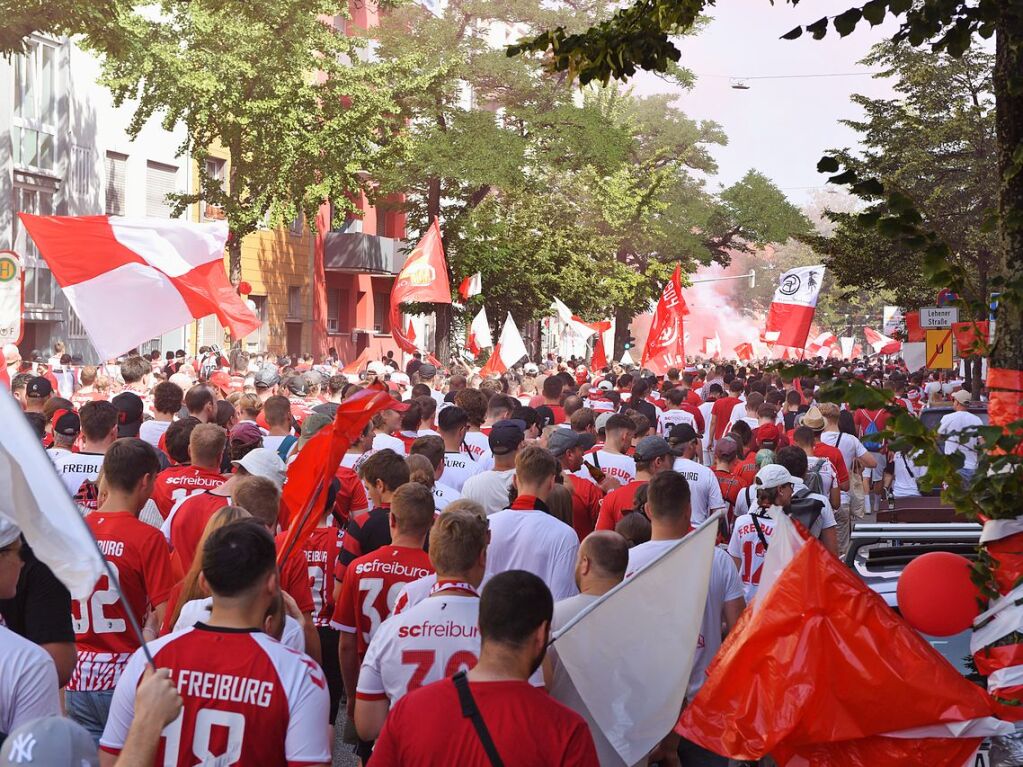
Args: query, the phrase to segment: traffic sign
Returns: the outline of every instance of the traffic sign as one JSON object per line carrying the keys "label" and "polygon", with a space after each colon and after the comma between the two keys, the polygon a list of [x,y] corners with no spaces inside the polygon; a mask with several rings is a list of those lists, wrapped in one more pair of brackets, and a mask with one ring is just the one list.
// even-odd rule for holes
{"label": "traffic sign", "polygon": [[0,345],[10,343],[16,344],[20,342],[23,334],[24,276],[21,260],[14,251],[0,249]]}
{"label": "traffic sign", "polygon": [[942,328],[949,328],[953,324],[959,321],[959,314],[958,307],[925,307],[920,309],[920,326],[923,328],[929,328],[933,329]]}
{"label": "traffic sign", "polygon": [[953,346],[951,329],[928,329],[926,333],[926,367],[930,369],[953,369]]}

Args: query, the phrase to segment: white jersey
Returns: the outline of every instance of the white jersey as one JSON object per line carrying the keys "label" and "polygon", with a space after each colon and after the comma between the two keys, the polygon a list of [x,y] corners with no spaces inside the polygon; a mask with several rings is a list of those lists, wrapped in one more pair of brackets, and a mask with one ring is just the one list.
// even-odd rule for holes
{"label": "white jersey", "polygon": [[490,470],[476,474],[468,479],[462,489],[462,496],[483,506],[485,512],[488,516],[507,508],[515,474],[514,468],[505,470]]}
{"label": "white jersey", "polygon": [[403,613],[426,599],[437,582],[436,573],[431,573],[416,580],[405,583],[399,592],[391,611],[391,616]]}
{"label": "white jersey", "polygon": [[403,441],[393,436],[385,434],[376,434],[373,439],[372,448],[375,452],[384,449],[389,449],[396,453],[400,456],[405,457],[407,452]]}
{"label": "white jersey", "polygon": [[757,532],[756,524],[758,524],[768,545],[774,530],[774,521],[766,516],[757,515],[755,522],[752,515],[747,513],[737,517],[732,532],[728,547],[728,554],[739,561],[739,576],[743,586],[747,603],[752,599],[758,589],[767,548]]}
{"label": "white jersey", "polygon": [[666,438],[669,436],[671,430],[675,425],[682,424],[687,424],[691,426],[695,432],[700,432],[697,428],[695,417],[688,411],[680,409],[662,411],[658,419],[657,430],[660,435]]}
{"label": "white jersey", "polygon": [[467,479],[485,469],[480,461],[473,459],[469,453],[455,452],[446,451],[444,458],[444,468],[443,475],[444,483],[457,491],[461,492]]}
{"label": "white jersey", "polygon": [[372,449],[362,453],[356,453],[346,452],[342,457],[340,464],[341,467],[351,469],[357,473],[362,464],[375,452]]}
{"label": "white jersey", "polygon": [[[855,460],[868,452],[856,436],[840,432],[823,432],[820,436],[820,442],[835,447],[842,453],[847,469],[851,478],[853,477],[853,465]],[[849,501],[849,493],[841,490],[841,503],[846,505]]]}
{"label": "white jersey", "polygon": [[[623,486],[635,480],[636,474],[635,460],[629,456],[608,452],[605,448],[584,455],[584,461],[602,470],[606,476],[612,477],[620,481]],[[576,474],[581,477],[592,481],[589,471],[582,467]]]}
{"label": "white jersey", "polygon": [[88,511],[97,509],[98,493],[98,476],[103,464],[104,455],[100,453],[84,453],[62,452],[51,457],[58,474],[71,496],[79,506]]}
{"label": "white jersey", "polygon": [[167,421],[148,420],[141,424],[139,432],[139,438],[158,449],[160,440],[173,422]]}
{"label": "white jersey", "polygon": [[726,508],[727,504],[721,495],[720,486],[716,476],[711,469],[695,462],[690,459],[680,457],[676,459],[672,467],[674,471],[682,474],[688,482],[691,495],[691,522],[693,526],[697,526],[707,519],[711,511]]}
{"label": "white jersey", "polygon": [[453,488],[437,480],[434,484],[432,491],[434,499],[435,511],[439,513],[443,511],[451,503],[461,498],[463,495]]}
{"label": "white jersey", "polygon": [[893,481],[891,487],[894,498],[917,497],[921,495],[917,480],[926,474],[926,466],[921,467],[916,465],[912,456],[903,452],[893,453],[892,462]]}
{"label": "white jersey", "polygon": [[477,663],[480,647],[478,623],[479,615],[479,598],[468,594],[441,592],[388,619],[380,626],[369,645],[358,676],[357,698],[365,700],[389,699],[391,706],[404,695],[425,685],[452,676],[459,671],[471,669]]}
{"label": "white jersey", "polygon": [[709,465],[713,463],[713,456],[710,447],[710,441],[712,437],[710,430],[710,423],[714,401],[704,402],[697,407],[703,418],[705,427],[701,441],[703,447],[705,464]]}
{"label": "white jersey", "polygon": [[58,693],[59,685],[54,663],[50,655],[39,646],[0,625],[0,693],[0,736],[5,736],[20,725],[42,717],[61,716],[61,707]]}
{"label": "white jersey", "polygon": [[[191,600],[182,606],[179,616],[172,629],[172,633],[191,627],[209,620],[211,613],[213,597]],[[279,641],[284,645],[298,652],[305,652],[305,643],[304,634],[301,626],[291,615],[286,615],[282,635]]]}
{"label": "white jersey", "polygon": [[[690,701],[705,681],[707,667],[722,644],[722,626],[725,602],[744,598],[744,592],[734,562],[723,549],[715,546],[706,605],[701,625],[694,662],[686,695]],[[629,549],[629,562],[626,573],[626,579],[677,544],[677,540],[649,541]]]}
{"label": "white jersey", "polygon": [[486,577],[510,570],[526,570],[543,579],[556,601],[579,593],[575,581],[575,568],[579,539],[573,528],[543,511],[506,509],[489,516],[491,539],[487,552]]}
{"label": "white jersey", "polygon": [[976,450],[977,440],[976,436],[960,436],[961,431],[981,426],[982,422],[978,416],[967,411],[954,411],[943,416],[938,427],[938,435],[945,437],[944,452],[947,456],[959,451],[964,457],[963,470],[975,470],[977,465],[977,454]]}
{"label": "white jersey", "polygon": [[485,463],[489,462],[492,467],[492,453],[489,443],[489,436],[480,431],[474,432],[470,432],[465,433],[463,448],[463,452],[470,452],[474,458]]}

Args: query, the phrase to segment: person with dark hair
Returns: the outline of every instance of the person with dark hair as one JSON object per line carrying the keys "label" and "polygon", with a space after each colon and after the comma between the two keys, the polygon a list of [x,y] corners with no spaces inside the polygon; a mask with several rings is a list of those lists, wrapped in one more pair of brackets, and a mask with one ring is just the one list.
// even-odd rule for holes
{"label": "person with dark hair", "polygon": [[46,433],[47,421],[45,415],[40,412],[26,412],[24,415],[26,420],[40,442],[43,443],[46,439]]}
{"label": "person with dark hair", "polygon": [[196,418],[205,424],[215,422],[216,414],[216,398],[211,388],[204,384],[197,384],[189,389],[184,395],[184,404],[190,416]]}
{"label": "person with dark hair", "polygon": [[409,451],[410,456],[419,455],[426,458],[432,468],[433,483],[429,486],[434,496],[435,507],[438,512],[443,511],[448,504],[461,498],[462,494],[442,480],[444,476],[445,466],[445,449],[443,440],[439,437],[433,436],[419,437],[412,442]]}
{"label": "person with dark hair", "polygon": [[[632,440],[635,433],[635,424],[628,416],[621,414],[611,414],[604,425],[604,444],[600,449],[586,454],[584,460],[605,475],[614,479],[623,485],[636,479],[636,462],[628,454],[632,449]],[[579,471],[580,476],[592,479],[590,472],[584,467]]]}
{"label": "person with dark hair", "polygon": [[444,470],[446,484],[461,493],[466,480],[488,468],[483,458],[476,458],[473,452],[468,449],[465,440],[469,422],[468,413],[454,404],[439,411],[437,419],[438,429],[445,445]]}
{"label": "person with dark hair", "polygon": [[510,420],[522,421],[525,425],[525,438],[531,442],[538,440],[542,431],[541,422],[538,413],[534,408],[527,406],[517,406],[512,411]]}
{"label": "person with dark hair", "polygon": [[488,441],[493,457],[493,467],[469,477],[463,487],[462,496],[480,504],[489,515],[508,507],[515,473],[515,463],[518,453],[525,443],[524,421],[504,420],[495,423],[490,430]]}
{"label": "person with dark hair", "polygon": [[434,682],[399,699],[386,719],[371,762],[377,767],[445,767],[456,764],[462,767],[487,767],[495,763],[487,753],[471,719],[463,714],[462,698],[468,698],[480,714],[502,763],[519,767],[558,765],[565,767],[591,767],[598,764],[592,738],[583,718],[526,681],[543,662],[554,608],[550,592],[539,577],[525,571],[508,571],[492,577],[483,589],[479,605],[480,654],[478,663],[468,673]]}
{"label": "person with dark hair", "polygon": [[635,479],[608,493],[602,502],[596,526],[596,530],[613,530],[618,521],[634,508],[633,499],[638,489],[644,485],[654,476],[660,472],[671,469],[675,457],[672,448],[664,438],[659,436],[648,436],[639,441],[633,453],[636,467],[636,475]]}
{"label": "person with dark hair", "polygon": [[488,407],[486,395],[478,389],[464,388],[458,392],[454,398],[454,404],[464,410],[468,418],[468,426],[464,439],[465,447],[477,461],[488,462],[493,460],[488,441],[488,434],[481,429],[486,420]]}
{"label": "person with dark hair", "polygon": [[62,453],[53,457],[54,466],[72,497],[79,506],[89,511],[95,510],[98,503],[98,487],[97,480],[104,461],[104,454],[117,438],[118,422],[118,411],[110,402],[96,401],[84,404],[79,412],[82,438],[80,451],[76,453]]}
{"label": "person with dark hair", "polygon": [[[263,632],[269,623],[277,619],[283,607],[273,538],[257,520],[244,519],[221,527],[208,537],[202,553],[202,575],[213,596],[209,620],[149,643],[157,667],[167,668],[182,697],[183,707],[176,727],[166,731],[155,756],[158,764],[208,763],[217,759],[253,767],[288,764],[328,767],[332,758],[328,723],[329,697],[325,680],[318,665],[307,655],[293,651]],[[124,745],[134,714],[134,694],[148,662],[141,650],[129,659],[113,699],[109,722],[100,742],[104,767],[111,767]]]}
{"label": "person with dark hair", "polygon": [[116,440],[105,452],[102,469],[102,505],[85,520],[104,555],[118,574],[119,587],[109,583],[107,574],[100,576],[91,598],[74,602],[73,614],[78,654],[77,662],[66,692],[67,713],[99,740],[106,722],[116,683],[130,655],[140,644],[128,620],[129,609],[140,626],[150,617],[144,632],[147,640],[156,637],[154,626],[160,626],[167,598],[174,581],[168,546],[160,531],[139,520],[139,515],[151,495],[160,466],[155,448],[135,437]]}
{"label": "person with dark hair", "polygon": [[221,472],[221,465],[226,443],[226,432],[214,423],[204,424],[197,423],[189,431],[188,462],[167,468],[158,475],[153,494],[153,498],[163,520],[168,519],[186,499],[222,485],[225,479]]}
{"label": "person with dark hair", "polygon": [[[704,682],[708,665],[722,644],[724,624],[724,634],[733,628],[745,606],[744,591],[734,562],[723,549],[715,547],[706,604],[695,658],[687,691],[687,699],[692,700]],[[651,540],[630,549],[626,578],[631,577],[677,544],[690,530],[691,504],[690,489],[686,478],[674,471],[666,471],[658,474],[648,483],[647,514],[651,521]],[[728,759],[712,753],[683,738],[676,747],[682,764],[695,764],[727,767]],[[670,735],[666,742],[672,744],[678,741],[678,736]]]}
{"label": "person with dark hair", "polygon": [[184,398],[184,394],[181,388],[175,384],[165,380],[155,386],[152,392],[152,403],[154,418],[146,421],[140,426],[139,437],[159,449],[161,439],[164,435],[182,408]]}

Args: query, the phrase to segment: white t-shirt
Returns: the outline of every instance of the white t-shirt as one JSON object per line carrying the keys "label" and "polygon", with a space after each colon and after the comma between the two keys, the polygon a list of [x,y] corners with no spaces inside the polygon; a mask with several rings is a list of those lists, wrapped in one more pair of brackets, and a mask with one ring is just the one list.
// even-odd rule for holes
{"label": "white t-shirt", "polygon": [[689,424],[694,430],[698,432],[695,418],[690,412],[680,409],[663,411],[658,420],[657,426],[657,430],[660,435],[667,438],[673,426],[680,424]]}
{"label": "white t-shirt", "polygon": [[947,456],[959,451],[964,457],[964,469],[975,470],[977,465],[976,437],[960,438],[957,433],[965,429],[982,425],[981,419],[976,415],[967,411],[954,411],[943,416],[938,427],[938,434],[945,437],[944,452]]}
{"label": "white t-shirt", "polygon": [[774,521],[767,516],[758,514],[755,521],[752,514],[745,513],[736,518],[727,550],[729,555],[739,560],[739,577],[742,582],[747,604],[754,597],[759,586],[764,559],[766,555],[766,548],[757,531],[756,521],[768,545],[774,530]]}
{"label": "white t-shirt", "polygon": [[680,457],[675,460],[672,469],[685,477],[689,485],[691,496],[691,522],[694,527],[706,520],[712,510],[722,509],[727,506],[721,494],[720,485],[712,470],[689,459]]}
{"label": "white t-shirt", "polygon": [[491,539],[487,552],[486,577],[510,570],[527,570],[544,580],[556,601],[579,593],[574,576],[579,540],[573,528],[543,511],[537,510],[514,510],[506,509],[489,516]]}
{"label": "white t-shirt", "polygon": [[[842,454],[851,479],[853,476],[853,467],[855,460],[868,452],[856,436],[840,432],[824,432],[819,436],[822,443],[836,447]],[[846,505],[849,501],[849,495],[848,491],[841,491],[841,503]]]}
{"label": "white t-shirt", "polygon": [[515,475],[515,469],[483,471],[467,479],[462,489],[462,497],[476,502],[482,505],[488,516],[507,508],[509,504],[509,495]]}
{"label": "white t-shirt", "polygon": [[377,451],[384,449],[389,449],[403,457],[406,456],[406,451],[405,444],[402,440],[390,435],[382,434],[375,434],[372,444],[372,450]]}
{"label": "white t-shirt", "polygon": [[[629,456],[608,452],[605,448],[600,450],[584,455],[584,461],[599,468],[608,476],[618,480],[624,485],[634,480],[636,476],[635,460]],[[582,468],[575,473],[583,478],[593,481],[588,470]]]}
{"label": "white t-shirt", "polygon": [[[743,397],[740,402],[733,406],[733,409],[729,415],[728,422],[733,424],[745,420],[748,422],[747,418],[745,398]],[[754,423],[751,424],[751,428],[756,428],[757,416],[752,416]]]}
{"label": "white t-shirt", "polygon": [[284,436],[277,436],[265,435],[262,439],[262,446],[267,449],[277,452],[281,445],[288,435]]}
{"label": "white t-shirt", "polygon": [[94,510],[97,506],[98,490],[97,479],[104,460],[104,455],[99,453],[61,453],[51,457],[55,467],[70,495],[81,507],[89,511]]}
{"label": "white t-shirt", "polygon": [[416,580],[405,583],[396,598],[391,612],[391,616],[397,615],[406,611],[426,599],[437,582],[436,573],[431,573]]}
{"label": "white t-shirt", "polygon": [[140,427],[139,434],[139,438],[153,446],[155,448],[159,448],[159,441],[172,423],[171,421],[165,421],[149,420],[143,422]]}
{"label": "white t-shirt", "polygon": [[892,492],[895,498],[919,497],[921,494],[916,480],[923,476],[926,472],[926,467],[920,467],[916,465],[911,455],[902,452],[893,454],[892,461],[893,473]]}
{"label": "white t-shirt", "polygon": [[698,409],[704,419],[705,427],[702,439],[705,460],[708,464],[712,463],[713,456],[711,454],[709,445],[711,437],[710,428],[709,428],[714,401],[704,402],[699,405]]}
{"label": "white t-shirt", "polygon": [[468,453],[445,451],[443,476],[445,484],[462,493],[466,480],[483,470],[482,464],[478,461],[473,460]]}
{"label": "white t-shirt", "polygon": [[[480,643],[478,624],[479,614],[479,598],[468,594],[442,592],[436,596],[426,599],[383,622],[371,640],[360,670],[357,687],[357,698],[365,700],[380,700],[386,698],[392,706],[404,695],[427,684],[452,676],[460,670],[467,670],[475,666],[479,655]],[[410,663],[404,659],[409,652],[417,652],[420,658],[429,658],[430,662]]]}
{"label": "white t-shirt", "polygon": [[470,431],[465,434],[464,441],[465,445],[472,454],[474,458],[485,463],[489,459],[492,463],[492,454],[489,443],[489,436],[481,432],[474,432]]}
{"label": "white t-shirt", "polygon": [[371,449],[361,453],[354,453],[346,452],[342,457],[340,464],[341,467],[351,469],[357,473],[363,462],[369,458],[375,452]]}
{"label": "white t-shirt", "polygon": [[6,735],[20,725],[42,717],[62,715],[58,692],[59,684],[56,669],[51,656],[40,647],[0,624],[0,733]]}
{"label": "white t-shirt", "polygon": [[[191,600],[183,605],[177,620],[172,629],[172,633],[194,626],[197,623],[209,621],[211,613],[213,597]],[[279,641],[286,646],[300,653],[305,652],[305,640],[301,625],[289,615],[285,615],[285,621],[282,635]]]}
{"label": "white t-shirt", "polygon": [[[723,549],[715,546],[706,606],[703,617],[692,671],[687,689],[687,698],[691,701],[705,680],[707,667],[722,644],[722,627],[725,603],[744,598],[744,590],[733,560]],[[626,579],[679,542],[675,540],[650,541],[636,546],[629,551],[629,562],[626,573]]]}
{"label": "white t-shirt", "polygon": [[820,457],[808,457],[808,465],[807,476],[811,474],[810,470],[813,469],[819,473],[821,478],[822,491],[822,495],[829,498],[832,488],[838,484],[836,469],[828,458]]}
{"label": "white t-shirt", "polygon": [[461,498],[462,494],[450,487],[440,482],[435,482],[432,490],[434,498],[435,512],[442,512],[452,502]]}

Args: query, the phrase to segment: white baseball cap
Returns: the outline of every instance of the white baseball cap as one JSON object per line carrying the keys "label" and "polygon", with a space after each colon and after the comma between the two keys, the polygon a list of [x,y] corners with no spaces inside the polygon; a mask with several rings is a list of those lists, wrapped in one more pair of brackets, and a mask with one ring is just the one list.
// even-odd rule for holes
{"label": "white baseball cap", "polygon": [[951,394],[951,398],[961,404],[966,405],[972,401],[972,397],[971,393],[963,389],[961,389]]}
{"label": "white baseball cap", "polygon": [[769,489],[779,487],[786,484],[795,484],[799,481],[791,475],[786,468],[777,464],[769,464],[760,469],[756,475],[756,485],[760,488]]}
{"label": "white baseball cap", "polygon": [[242,459],[233,461],[231,465],[243,467],[249,474],[269,478],[280,488],[283,486],[286,475],[286,467],[276,451],[266,448],[256,448],[245,455]]}
{"label": "white baseball cap", "polygon": [[613,389],[613,385],[610,381],[606,380],[602,380],[597,384],[597,388],[603,391],[610,391]]}
{"label": "white baseball cap", "polygon": [[535,375],[538,374],[539,370],[538,366],[534,363],[529,362],[524,367],[524,372],[531,375]]}

